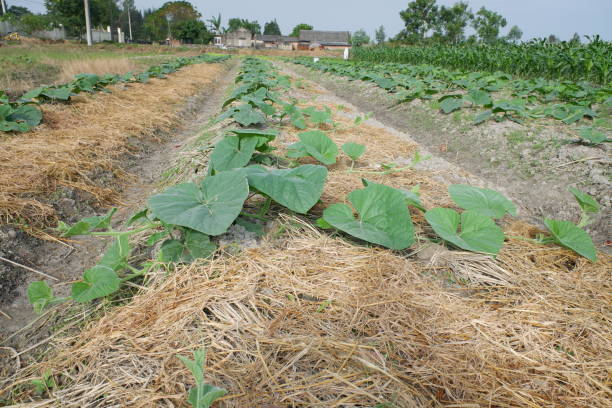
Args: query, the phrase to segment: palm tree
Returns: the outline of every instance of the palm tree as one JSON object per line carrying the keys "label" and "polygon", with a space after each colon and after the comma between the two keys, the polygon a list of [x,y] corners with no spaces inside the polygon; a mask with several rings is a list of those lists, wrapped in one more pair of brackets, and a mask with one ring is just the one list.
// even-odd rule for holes
{"label": "palm tree", "polygon": [[221,26],[222,20],[221,14],[220,14],[216,17],[212,17],[208,20],[207,20],[210,25],[212,31],[216,34],[221,34],[222,30]]}

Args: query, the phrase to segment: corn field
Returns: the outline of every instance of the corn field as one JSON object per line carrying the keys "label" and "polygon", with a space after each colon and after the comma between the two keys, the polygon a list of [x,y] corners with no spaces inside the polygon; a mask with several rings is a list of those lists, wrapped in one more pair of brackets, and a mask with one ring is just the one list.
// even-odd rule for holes
{"label": "corn field", "polygon": [[612,44],[595,36],[588,44],[565,42],[552,44],[542,40],[519,44],[505,44],[488,45],[484,44],[468,45],[443,45],[387,47],[356,47],[352,59],[363,61],[378,62],[393,62],[411,64],[429,64],[455,70],[501,72],[530,77],[540,77],[575,80],[585,80],[601,84],[608,84],[612,79],[610,72],[612,61]]}

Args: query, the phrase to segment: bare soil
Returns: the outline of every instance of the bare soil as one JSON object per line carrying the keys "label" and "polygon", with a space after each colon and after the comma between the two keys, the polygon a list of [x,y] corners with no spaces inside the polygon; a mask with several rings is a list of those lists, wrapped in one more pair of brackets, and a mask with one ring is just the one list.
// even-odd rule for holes
{"label": "bare soil", "polygon": [[361,81],[352,81],[336,76],[285,62],[284,67],[288,70],[315,81],[326,89],[355,105],[360,111],[372,113],[375,119],[404,133],[440,157],[482,178],[490,185],[495,185],[522,207],[521,216],[538,225],[542,225],[542,217],[578,221],[580,210],[567,187],[574,186],[594,196],[602,206],[602,210],[587,229],[596,243],[602,246],[612,238],[612,216],[611,145],[607,143],[594,147],[567,142],[575,139],[564,126],[544,121],[522,125],[513,122],[489,123],[476,127],[470,124],[469,118],[458,115],[442,115],[420,101],[397,105],[391,94],[373,84]]}

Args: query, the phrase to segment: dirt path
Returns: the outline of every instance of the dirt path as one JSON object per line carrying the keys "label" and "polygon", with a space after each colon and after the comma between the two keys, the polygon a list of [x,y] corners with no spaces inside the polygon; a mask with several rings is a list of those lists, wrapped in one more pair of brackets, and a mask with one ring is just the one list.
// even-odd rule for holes
{"label": "dirt path", "polygon": [[361,81],[349,81],[341,77],[316,71],[290,63],[281,63],[284,68],[298,75],[316,82],[335,95],[350,102],[364,112],[370,112],[382,123],[403,132],[438,156],[480,177],[488,186],[497,186],[523,208],[521,216],[540,226],[542,217],[551,217],[576,221],[579,217],[579,208],[567,187],[574,186],[596,197],[603,209],[595,218],[595,222],[587,228],[597,245],[612,239],[612,201],[610,175],[611,154],[612,148],[609,143],[594,147],[563,143],[570,138],[564,125],[541,123],[521,125],[512,122],[492,123],[476,127],[458,115],[441,115],[417,99],[409,104],[396,105],[391,94],[373,84]]}
{"label": "dirt path", "polygon": [[[215,79],[195,95],[187,99],[180,111],[180,126],[171,131],[158,134],[159,143],[137,139],[133,140],[135,153],[125,156],[120,166],[131,175],[130,183],[124,186],[120,200],[122,204],[114,218],[114,223],[120,224],[145,204],[146,200],[156,188],[160,176],[174,161],[183,147],[194,137],[198,137],[201,129],[214,117],[232,81],[238,66],[237,61],[232,61]],[[68,294],[70,286],[69,282],[80,277],[85,269],[93,265],[99,256],[105,249],[106,241],[90,237],[78,237],[69,243],[47,242],[36,239],[14,229],[9,229],[5,232],[5,239],[0,252],[8,258],[15,254],[21,259],[30,260],[29,266],[58,278],[58,281],[48,280],[58,295]],[[13,300],[0,306],[0,342],[33,321],[37,318],[27,299],[27,286],[31,281],[40,280],[41,276],[18,267],[19,281],[17,288],[11,288]],[[78,212],[81,217],[105,213],[104,209],[95,210],[87,205],[71,198],[64,198],[59,201],[60,209],[62,205],[67,207],[66,212]],[[9,342],[0,343],[3,346],[11,346],[20,350],[42,338],[47,334],[46,330],[38,330],[34,337],[29,329],[26,335],[12,337]],[[47,314],[35,324],[41,326],[53,317]]]}

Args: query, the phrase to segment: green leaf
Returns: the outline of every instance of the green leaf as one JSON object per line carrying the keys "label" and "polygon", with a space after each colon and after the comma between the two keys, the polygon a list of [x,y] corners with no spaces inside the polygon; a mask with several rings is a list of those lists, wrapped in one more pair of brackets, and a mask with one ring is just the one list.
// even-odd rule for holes
{"label": "green leaf", "polygon": [[327,170],[324,166],[307,164],[291,169],[282,169],[268,170],[260,166],[253,166],[242,169],[248,176],[249,185],[257,190],[273,199],[276,202],[298,213],[305,214],[317,203],[322,193],[327,175]]}
{"label": "green leaf", "polygon": [[239,172],[231,172],[227,171],[213,176],[206,177],[200,185],[193,183],[180,184],[169,188],[165,192],[152,196],[149,200],[149,206],[154,215],[165,223],[187,227],[211,236],[223,234],[238,216],[249,193],[248,183],[245,175]]}
{"label": "green leaf", "polygon": [[112,208],[106,215],[102,216],[85,217],[71,227],[67,227],[65,224],[61,224],[58,228],[64,237],[69,237],[79,235],[85,235],[90,233],[97,229],[101,229],[104,230],[110,227],[111,218],[117,210],[116,208]]}
{"label": "green leaf", "polygon": [[110,227],[111,218],[117,210],[116,208],[112,208],[106,215],[102,216],[85,217],[71,227],[67,227],[63,222],[58,228],[59,232],[63,232],[62,236],[69,237],[79,235],[85,235],[90,233],[97,229],[101,229],[104,230]]}
{"label": "green leaf", "polygon": [[[413,188],[414,191],[409,191],[402,189],[394,189],[401,193],[404,197],[407,205],[411,205],[424,212],[426,211],[421,202],[420,197],[418,193],[419,185],[417,185],[416,188]],[[382,186],[383,184],[376,183],[368,180],[362,177],[362,184],[366,187],[369,185],[373,185],[377,184]]]}
{"label": "green leaf", "polygon": [[440,103],[440,107],[442,111],[446,114],[450,113],[463,107],[464,103],[464,102],[463,98],[450,97],[452,98],[447,98],[441,101]]}
{"label": "green leaf", "polygon": [[12,113],[6,117],[6,120],[10,122],[21,122],[25,123],[30,127],[34,127],[41,123],[42,117],[42,113],[39,108],[33,105],[28,104],[26,105],[21,105],[14,109]]}
{"label": "green leaf", "polygon": [[356,161],[364,154],[366,150],[366,146],[364,145],[359,144],[351,142],[348,142],[342,145],[342,149],[346,155],[347,154],[353,161]]}
{"label": "green leaf", "polygon": [[503,245],[504,239],[504,234],[500,227],[497,226],[491,218],[476,213],[472,211],[465,211],[461,215],[452,209],[444,208],[435,208],[426,212],[425,217],[438,236],[450,243],[465,250],[476,252],[491,254],[497,254]]}
{"label": "green leaf", "polygon": [[228,136],[216,144],[210,158],[211,163],[215,171],[219,172],[236,168],[243,167],[248,164],[255,150],[259,140],[255,137],[249,137],[241,138],[237,136]]}
{"label": "green leaf", "polygon": [[303,116],[301,114],[299,115],[292,115],[291,118],[291,122],[293,126],[301,130],[307,129],[307,125]]}
{"label": "green leaf", "polygon": [[402,193],[391,187],[380,184],[372,183],[362,190],[353,190],[347,197],[359,215],[356,220],[351,208],[345,204],[334,204],[325,209],[323,216],[324,221],[338,229],[358,238],[393,249],[400,250],[407,248],[414,242],[414,234],[412,221]]}
{"label": "green leaf", "polygon": [[190,263],[197,259],[202,259],[210,256],[216,251],[216,245],[210,241],[209,236],[187,228],[183,240],[166,240],[162,245],[157,259],[162,262],[175,262]]}
{"label": "green leaf", "polygon": [[265,235],[265,230],[263,225],[259,224],[249,221],[243,217],[238,217],[235,222],[236,225],[239,225],[243,227],[249,232],[255,233],[258,237],[263,237],[261,236]]}
{"label": "green leaf", "polygon": [[507,213],[513,216],[517,216],[516,206],[507,198],[498,192],[490,189],[474,187],[474,186],[456,184],[448,187],[449,193],[453,201],[460,207],[466,210],[472,210],[482,215],[494,218],[502,218]]}
{"label": "green leaf", "polygon": [[193,407],[200,408],[207,408],[211,407],[214,402],[218,399],[224,396],[227,392],[226,390],[209,384],[204,384],[204,385],[193,388],[190,390],[188,400],[192,405]]}
{"label": "green leaf", "polygon": [[31,283],[28,287],[28,299],[34,310],[37,314],[41,314],[46,306],[48,305],[55,299],[53,293],[52,289],[46,282],[42,281],[36,281]]}
{"label": "green leaf", "polygon": [[551,233],[554,240],[557,244],[570,249],[593,262],[597,262],[597,254],[591,238],[585,231],[568,221],[545,219],[544,223]]}
{"label": "green leaf", "polygon": [[332,124],[332,117],[331,112],[328,107],[323,110],[318,110],[312,106],[302,110],[302,113],[308,116],[313,124],[317,125],[320,124]]}
{"label": "green leaf", "polygon": [[599,213],[600,209],[599,203],[590,195],[579,190],[573,187],[570,187],[569,190],[574,196],[581,208],[583,212],[588,213]]}
{"label": "green leaf", "polygon": [[47,88],[42,94],[50,99],[60,100],[64,100],[65,101],[69,99],[71,95],[71,89],[68,87],[61,87],[59,88]]}
{"label": "green leaf", "polygon": [[601,132],[597,132],[591,127],[582,127],[579,132],[581,138],[586,142],[590,144],[597,145],[606,142],[612,142],[612,139],[608,139],[606,135]]}
{"label": "green leaf", "polygon": [[303,132],[298,135],[302,144],[304,149],[311,156],[324,164],[329,165],[336,163],[336,159],[338,152],[338,147],[324,132],[316,130],[317,131]]}
{"label": "green leaf", "polygon": [[232,129],[228,131],[243,139],[253,137],[257,139],[256,151],[264,152],[268,152],[274,149],[267,144],[272,141],[277,137],[279,133],[274,130],[243,129]]}
{"label": "green leaf", "polygon": [[243,126],[250,126],[256,124],[265,123],[265,117],[261,113],[256,111],[250,104],[246,103],[241,105],[240,105],[236,111],[233,115],[234,120]]}
{"label": "green leaf", "polygon": [[129,243],[129,235],[119,235],[112,244],[106,251],[98,264],[102,266],[106,266],[116,271],[118,271],[127,267],[128,261],[131,251]]}
{"label": "green leaf", "polygon": [[493,111],[491,110],[486,110],[475,116],[473,124],[476,125],[480,124],[490,119],[493,115]]}
{"label": "green leaf", "polygon": [[121,281],[114,270],[108,266],[100,265],[96,265],[85,272],[83,276],[83,281],[73,283],[72,288],[72,297],[76,302],[83,303],[112,294],[119,289]]}
{"label": "green leaf", "polygon": [[475,105],[488,106],[492,104],[492,100],[489,93],[487,91],[476,89],[471,89],[465,99],[471,102]]}

